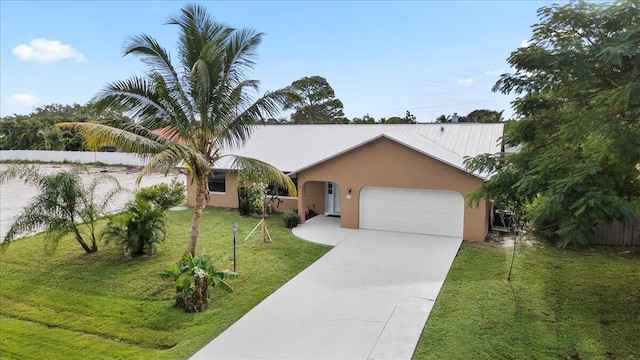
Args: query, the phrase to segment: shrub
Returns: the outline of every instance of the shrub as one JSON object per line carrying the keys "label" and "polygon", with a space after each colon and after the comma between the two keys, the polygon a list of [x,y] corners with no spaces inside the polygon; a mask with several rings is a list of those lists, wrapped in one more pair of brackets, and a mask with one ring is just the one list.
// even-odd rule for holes
{"label": "shrub", "polygon": [[247,187],[238,187],[237,190],[238,194],[239,204],[238,209],[241,216],[249,216],[251,213],[251,202],[248,197],[249,196],[248,189]]}
{"label": "shrub", "polygon": [[142,188],[136,193],[136,199],[139,199],[152,202],[159,206],[161,210],[166,210],[171,207],[179,205],[183,203],[185,199],[186,186],[180,181],[176,179],[173,179],[170,185],[166,183],[161,183]]}
{"label": "shrub", "polygon": [[127,204],[127,212],[113,218],[108,223],[103,235],[106,244],[113,240],[133,257],[145,255],[151,255],[156,249],[157,244],[163,241],[166,234],[165,227],[165,216],[164,211],[153,202],[147,201],[141,199],[137,199]]}
{"label": "shrub", "polygon": [[194,258],[190,253],[187,253],[184,258],[163,272],[163,275],[173,279],[176,289],[176,306],[181,307],[187,312],[201,312],[209,305],[210,299],[209,286],[213,287],[218,286],[223,290],[229,292],[233,292],[233,290],[224,280],[231,277],[236,277],[237,273],[226,271],[218,271],[210,256],[202,255]]}
{"label": "shrub", "polygon": [[292,211],[288,210],[283,213],[283,217],[284,225],[288,228],[290,229],[295,227],[300,223],[300,219],[296,211]]}
{"label": "shrub", "polygon": [[254,215],[262,215],[263,208],[266,198],[266,193],[269,185],[262,183],[255,183],[251,186],[247,187],[238,187],[239,206],[238,208],[241,215],[245,216]]}

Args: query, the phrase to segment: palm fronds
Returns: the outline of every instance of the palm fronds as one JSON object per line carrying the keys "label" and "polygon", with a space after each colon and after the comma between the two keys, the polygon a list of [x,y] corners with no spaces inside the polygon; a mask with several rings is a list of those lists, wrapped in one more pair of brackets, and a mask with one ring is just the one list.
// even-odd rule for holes
{"label": "palm fronds", "polygon": [[[248,71],[254,67],[263,34],[253,29],[236,29],[215,20],[202,5],[190,4],[168,19],[167,24],[176,25],[179,29],[177,52],[178,66],[172,65],[170,53],[148,34],[135,35],[126,40],[123,54],[138,56],[150,69],[145,76],[109,83],[93,98],[97,112],[112,109],[126,113],[134,118],[134,122],[111,122],[99,124],[63,124],[83,131],[89,144],[94,148],[108,144],[137,154],[147,162],[138,179],[152,170],[168,171],[179,163],[191,171],[197,186],[192,235],[186,252],[194,254],[200,218],[206,195],[206,182],[212,166],[228,150],[243,145],[250,135],[255,124],[277,114],[285,102],[297,95],[288,88],[267,93],[255,101],[253,94],[257,93],[259,82],[247,78]],[[275,168],[268,169],[267,163],[257,163],[238,157],[236,166],[259,166],[267,174],[275,176],[273,181],[290,189],[293,195],[295,189],[290,179]]]}

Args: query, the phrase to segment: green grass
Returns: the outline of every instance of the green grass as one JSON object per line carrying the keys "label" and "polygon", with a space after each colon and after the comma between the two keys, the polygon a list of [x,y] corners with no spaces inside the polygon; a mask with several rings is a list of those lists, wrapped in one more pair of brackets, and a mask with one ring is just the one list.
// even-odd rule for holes
{"label": "green grass", "polygon": [[590,249],[565,250],[543,245],[519,245],[511,283],[506,280],[511,250],[484,244],[463,244],[437,300],[414,354],[415,359],[640,359],[640,249],[598,247]]}
{"label": "green grass", "polygon": [[[198,249],[213,255],[221,268],[232,268],[232,224],[238,223],[238,278],[230,280],[236,292],[213,291],[213,306],[203,313],[188,314],[172,306],[173,286],[160,272],[180,257],[189,234],[191,211],[169,212],[169,233],[158,253],[151,257],[127,261],[115,246],[102,246],[96,254],[85,254],[73,239],[62,240],[55,255],[46,255],[41,235],[13,242],[0,259],[0,358],[34,359],[53,358],[76,359],[177,359],[189,357],[289,279],[327,252],[328,248],[298,240],[282,226],[279,218],[269,219],[268,226],[275,243],[259,244],[256,234],[245,242],[244,238],[260,219],[238,217],[235,210],[205,209]],[[491,245],[464,243],[440,294],[414,354],[414,359],[640,359],[640,249],[600,248],[578,250],[564,250],[543,245],[519,246],[512,281],[506,281],[511,250]]]}
{"label": "green grass", "polygon": [[212,306],[202,313],[188,314],[173,306],[174,288],[170,280],[158,274],[181,257],[190,232],[191,210],[168,213],[168,235],[155,256],[127,261],[115,246],[102,246],[96,254],[85,254],[77,243],[71,239],[62,240],[55,254],[46,255],[41,235],[12,242],[0,258],[0,358],[39,359],[96,359],[109,358],[174,359],[187,358],[219,334],[276,289],[327,252],[329,248],[301,241],[284,228],[280,217],[267,220],[274,243],[261,244],[255,234],[245,242],[244,238],[260,220],[255,218],[240,218],[235,210],[206,209],[203,216],[197,252],[212,254],[221,269],[232,269],[232,224],[238,223],[238,278],[230,281],[236,292],[228,293],[214,289]]}

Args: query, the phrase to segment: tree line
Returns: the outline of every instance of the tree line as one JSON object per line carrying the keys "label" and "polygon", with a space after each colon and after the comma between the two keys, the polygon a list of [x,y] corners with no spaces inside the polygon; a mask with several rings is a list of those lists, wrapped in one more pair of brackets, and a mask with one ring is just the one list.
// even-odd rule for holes
{"label": "tree line", "polygon": [[53,104],[35,108],[33,112],[28,115],[21,115],[7,116],[0,119],[0,150],[53,150],[76,151],[98,150],[89,148],[86,143],[84,135],[79,131],[75,129],[60,128],[53,125],[65,122],[87,122],[115,118],[132,121],[124,115],[115,113],[97,114],[90,103],[83,105],[75,103],[71,105]]}
{"label": "tree line", "polygon": [[[111,119],[119,119],[126,122],[132,120],[121,113],[113,112],[97,114],[90,102],[84,105],[75,103],[71,105],[51,104],[35,108],[33,112],[27,115],[19,115],[7,116],[0,119],[0,150],[52,150],[75,151],[91,151],[100,149],[90,149],[85,142],[84,134],[76,129],[60,128],[53,125],[65,122],[92,122]],[[288,101],[284,108],[295,110],[288,119],[283,117],[278,119],[271,117],[265,120],[266,124],[404,124],[417,124],[417,118],[408,110],[401,116],[383,117],[376,119],[368,114],[350,119],[344,116],[342,102],[335,97],[334,91],[324,77],[312,76],[295,81],[291,86],[300,97]],[[478,122],[482,123],[503,121],[502,112],[481,109],[473,111],[467,115],[458,117],[458,122]],[[442,115],[434,120],[437,122],[451,122],[452,116]]]}
{"label": "tree line", "polygon": [[[290,86],[297,94],[298,98],[287,100],[283,110],[294,110],[289,119],[283,117],[278,119],[271,118],[266,121],[270,124],[415,124],[419,121],[408,109],[403,116],[382,117],[377,119],[367,114],[349,119],[344,114],[342,101],[336,97],[334,90],[325,78],[317,75],[302,78],[293,82]],[[505,121],[502,116],[503,112],[483,109],[473,111],[466,116],[457,117],[459,122],[477,122],[488,123]],[[440,122],[450,122],[453,117],[443,115],[431,121]]]}

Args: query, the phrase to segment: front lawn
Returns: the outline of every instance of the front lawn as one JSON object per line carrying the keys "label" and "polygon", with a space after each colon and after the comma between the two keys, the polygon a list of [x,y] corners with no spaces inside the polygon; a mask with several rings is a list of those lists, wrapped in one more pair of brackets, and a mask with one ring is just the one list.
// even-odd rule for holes
{"label": "front lawn", "polygon": [[[189,232],[191,211],[169,212],[169,229],[167,240],[153,257],[126,261],[115,246],[102,246],[97,253],[88,255],[71,239],[63,241],[54,255],[45,255],[41,235],[13,242],[0,259],[0,358],[38,359],[49,358],[113,359],[118,358],[177,359],[189,357],[276,289],[327,252],[329,248],[300,241],[282,226],[279,218],[270,219],[267,224],[275,243],[259,244],[256,234],[244,243],[244,238],[260,219],[237,217],[237,211],[205,209],[198,251],[214,254],[221,268],[231,268],[232,224],[238,223],[238,269],[240,277],[230,281],[236,292],[230,294],[213,289],[213,308],[197,314],[187,314],[172,306],[172,284],[158,273],[180,258]],[[565,250],[541,245],[519,246],[512,283],[506,281],[510,250],[493,245],[464,243],[453,264],[414,354],[414,359],[592,359],[640,359],[640,249],[604,248]]]}
{"label": "front lawn", "polygon": [[278,217],[268,220],[268,227],[274,243],[261,245],[256,234],[245,242],[244,238],[260,220],[255,218],[240,218],[236,210],[205,209],[203,216],[197,252],[212,254],[221,268],[232,269],[232,224],[238,223],[238,278],[230,280],[234,294],[213,289],[213,307],[201,313],[189,314],[173,306],[174,288],[169,280],[158,275],[166,268],[180,258],[189,235],[192,211],[188,210],[179,212],[168,212],[168,232],[166,241],[160,245],[158,253],[151,257],[127,261],[115,246],[101,246],[97,253],[85,254],[77,243],[70,238],[62,241],[54,255],[45,255],[41,235],[13,242],[0,258],[0,358],[41,359],[112,359],[121,358],[174,359],[187,358],[205,345],[276,289],[327,252],[330,248],[305,242],[295,238]]}
{"label": "front lawn", "polygon": [[544,245],[519,246],[511,284],[506,281],[511,250],[487,244],[465,244],[453,264],[428,321],[414,355],[416,359],[640,359],[640,249],[595,247],[590,249],[566,250]]}

